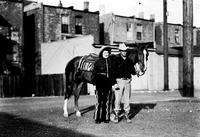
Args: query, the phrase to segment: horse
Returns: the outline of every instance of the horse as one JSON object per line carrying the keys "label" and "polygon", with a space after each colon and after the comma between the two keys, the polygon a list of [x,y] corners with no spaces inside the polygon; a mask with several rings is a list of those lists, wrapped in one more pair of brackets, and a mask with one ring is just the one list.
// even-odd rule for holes
{"label": "horse", "polygon": [[[63,115],[64,117],[68,117],[67,105],[68,101],[72,94],[73,96],[74,94],[74,107],[76,114],[77,117],[81,117],[81,113],[79,109],[78,102],[78,101],[80,94],[81,89],[84,82],[86,82],[94,85],[94,84],[92,80],[92,68],[94,64],[84,65],[89,67],[87,69],[87,71],[79,69],[81,68],[81,62],[83,62],[84,58],[84,56],[76,56],[68,62],[65,69],[66,85],[66,89],[64,97],[64,103],[63,108],[64,112]],[[147,47],[148,46],[138,46],[135,48],[129,48],[127,52],[127,57],[131,59],[133,64],[135,67],[136,73],[138,77],[143,75],[147,69],[148,52]],[[113,61],[115,61],[116,54],[111,54],[112,60]],[[98,59],[97,55],[96,57],[95,55],[96,59]]]}

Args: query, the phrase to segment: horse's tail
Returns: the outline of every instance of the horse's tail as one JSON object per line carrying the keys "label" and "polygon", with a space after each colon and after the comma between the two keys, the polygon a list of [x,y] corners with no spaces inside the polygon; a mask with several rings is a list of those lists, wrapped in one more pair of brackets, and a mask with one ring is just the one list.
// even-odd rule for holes
{"label": "horse's tail", "polygon": [[65,72],[66,88],[65,95],[65,99],[68,98],[70,98],[71,94],[72,96],[73,90],[73,85],[75,81],[76,76],[75,78],[75,76],[77,72],[77,68],[80,57],[76,57],[74,58],[68,62],[67,66],[66,64]]}

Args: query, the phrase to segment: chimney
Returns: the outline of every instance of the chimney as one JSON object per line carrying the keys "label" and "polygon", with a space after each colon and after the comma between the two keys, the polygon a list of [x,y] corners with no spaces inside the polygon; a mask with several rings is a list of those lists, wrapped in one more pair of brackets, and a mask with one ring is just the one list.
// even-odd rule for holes
{"label": "chimney", "polygon": [[82,10],[86,11],[89,11],[89,1],[84,1],[84,9]]}
{"label": "chimney", "polygon": [[144,12],[139,12],[138,16],[140,16],[138,18],[144,19]]}
{"label": "chimney", "polygon": [[61,0],[60,0],[58,6],[58,7],[62,7],[63,6]]}
{"label": "chimney", "polygon": [[155,21],[155,14],[150,14],[150,20]]}

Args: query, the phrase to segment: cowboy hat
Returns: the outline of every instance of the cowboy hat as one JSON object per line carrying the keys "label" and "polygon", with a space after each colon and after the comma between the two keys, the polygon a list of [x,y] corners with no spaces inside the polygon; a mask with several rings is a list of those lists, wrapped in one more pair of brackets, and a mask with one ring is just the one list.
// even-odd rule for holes
{"label": "cowboy hat", "polygon": [[119,44],[119,45],[118,49],[122,51],[125,51],[129,48],[123,43]]}

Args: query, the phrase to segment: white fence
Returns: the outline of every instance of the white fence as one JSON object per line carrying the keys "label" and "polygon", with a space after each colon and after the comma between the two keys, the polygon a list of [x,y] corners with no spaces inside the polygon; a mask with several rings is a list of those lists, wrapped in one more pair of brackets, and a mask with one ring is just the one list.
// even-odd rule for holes
{"label": "white fence", "polygon": [[[139,90],[142,91],[159,91],[164,89],[164,57],[163,55],[159,55],[153,51],[149,53],[149,59],[147,64],[148,66],[146,73],[142,76],[138,78],[137,76],[133,76],[132,79],[132,92],[135,92]],[[169,57],[169,62],[168,60],[169,68],[169,90],[175,90],[180,89],[182,88],[183,76],[183,58],[181,57]],[[194,57],[194,89],[196,90],[200,90],[200,75],[199,71],[200,65],[200,57]],[[88,91],[92,92],[94,91],[94,87],[90,85],[88,85]]]}
{"label": "white fence", "polygon": [[[132,89],[139,90],[163,90],[164,88],[164,57],[163,55],[159,55],[154,52],[150,52],[148,63],[148,69],[145,75],[141,77],[138,78],[137,79],[135,75],[133,78],[132,85]],[[172,90],[176,89],[180,89],[182,88],[183,76],[183,58],[181,57],[169,57],[168,63],[169,65],[169,89]],[[196,90],[200,90],[200,77],[199,73],[200,63],[200,57],[194,57],[194,89]]]}

